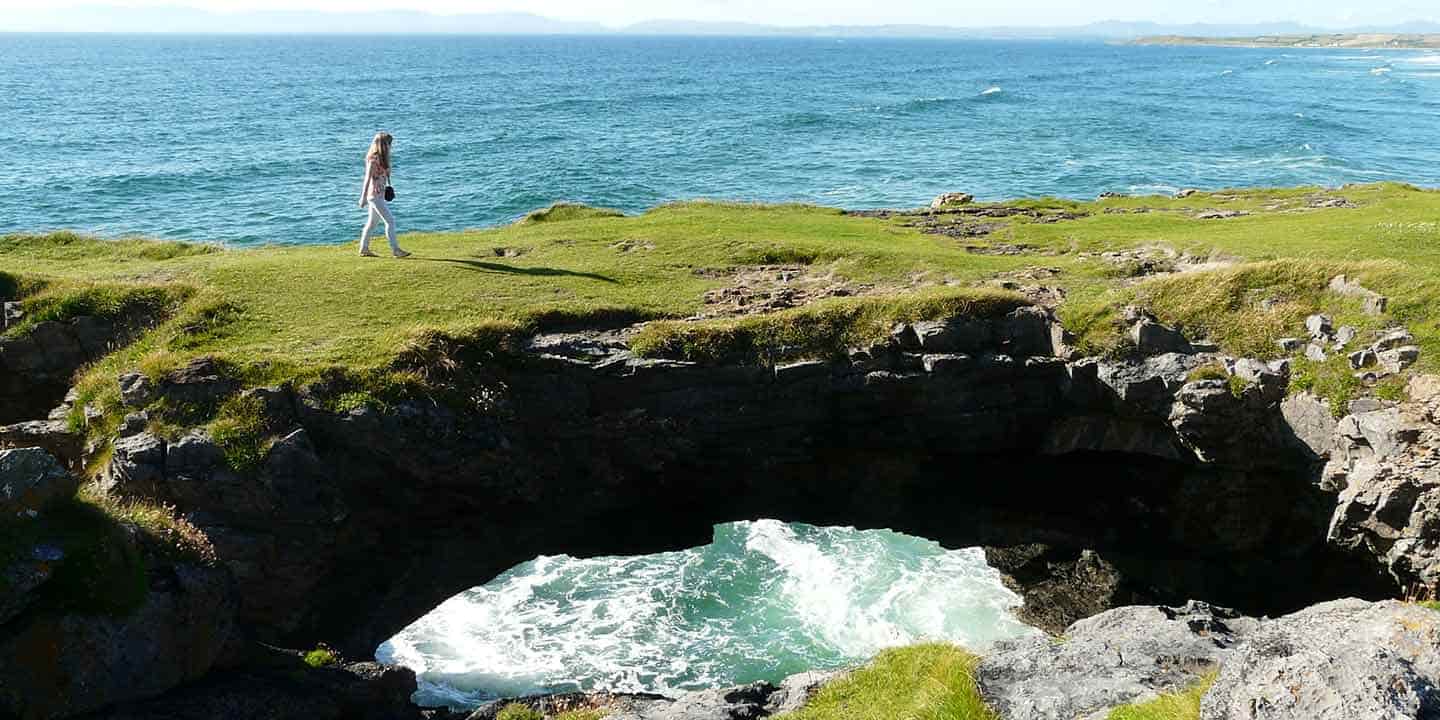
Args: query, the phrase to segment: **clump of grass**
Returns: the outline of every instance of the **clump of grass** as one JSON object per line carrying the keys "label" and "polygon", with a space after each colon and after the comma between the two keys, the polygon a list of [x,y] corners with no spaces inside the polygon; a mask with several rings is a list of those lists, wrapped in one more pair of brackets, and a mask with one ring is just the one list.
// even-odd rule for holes
{"label": "clump of grass", "polygon": [[6,331],[6,335],[23,335],[39,323],[49,321],[67,321],[84,315],[111,320],[134,318],[157,318],[171,314],[192,291],[186,286],[137,285],[93,283],[55,282],[46,284],[43,288],[24,297],[22,305],[25,315],[21,322]]}
{"label": "clump of grass", "polygon": [[1419,603],[1421,606],[1431,610],[1440,611],[1440,601],[1427,601]]}
{"label": "clump of grass", "polygon": [[538,711],[520,703],[511,703],[502,709],[496,716],[496,720],[545,720],[544,715]]}
{"label": "clump of grass", "polygon": [[12,301],[18,299],[20,292],[20,278],[11,273],[0,271],[0,301]]}
{"label": "clump of grass", "polygon": [[221,406],[215,420],[210,423],[209,430],[211,437],[223,453],[230,467],[239,472],[249,472],[259,467],[267,452],[268,422],[263,401],[259,397],[242,395],[227,399]]}
{"label": "clump of grass", "polygon": [[995,720],[996,716],[985,704],[976,685],[974,673],[979,658],[955,646],[944,644],[927,644],[884,651],[866,666],[822,688],[805,708],[784,716],[788,720],[839,720],[907,718],[919,718],[939,720]]}
{"label": "clump of grass", "polygon": [[799,357],[822,357],[840,355],[849,347],[868,345],[884,338],[895,323],[947,317],[995,318],[1003,315],[1026,303],[1022,296],[996,289],[956,289],[882,298],[834,299],[772,314],[700,323],[666,322],[650,323],[630,341],[633,349],[642,356],[663,357],[702,362],[730,362],[766,365]]}
{"label": "clump of grass", "polygon": [[1216,674],[1212,672],[1191,688],[1183,692],[1163,695],[1153,701],[1117,708],[1110,713],[1107,720],[1198,720],[1202,698],[1213,685],[1216,679]]}
{"label": "clump of grass", "polygon": [[57,260],[102,259],[160,261],[218,253],[222,251],[220,246],[212,244],[132,239],[107,240],[69,231],[42,234],[24,233],[0,235],[0,254],[17,253]]}
{"label": "clump of grass", "polygon": [[311,650],[305,654],[303,659],[305,664],[313,668],[321,668],[334,666],[339,663],[340,659],[339,655],[332,649],[322,644]]}
{"label": "clump of grass", "polygon": [[1363,392],[1363,386],[1350,367],[1347,358],[1338,355],[1321,362],[1302,357],[1293,361],[1290,385],[1291,392],[1308,392],[1326,400],[1334,417],[1339,418],[1348,414],[1349,403]]}
{"label": "clump of grass", "polygon": [[1191,371],[1187,376],[1187,381],[1192,382],[1207,380],[1224,380],[1228,381],[1230,374],[1224,366],[1218,363],[1211,363],[1199,367]]}
{"label": "clump of grass", "polygon": [[530,212],[520,220],[520,224],[531,224],[612,218],[625,217],[622,212],[614,209],[594,207],[579,203],[559,202],[546,208]]}
{"label": "clump of grass", "polygon": [[77,496],[77,501],[94,509],[116,523],[137,527],[150,541],[150,547],[168,559],[211,566],[218,562],[216,550],[204,532],[178,513],[175,507],[148,501],[120,499],[103,493],[91,483],[82,486]]}

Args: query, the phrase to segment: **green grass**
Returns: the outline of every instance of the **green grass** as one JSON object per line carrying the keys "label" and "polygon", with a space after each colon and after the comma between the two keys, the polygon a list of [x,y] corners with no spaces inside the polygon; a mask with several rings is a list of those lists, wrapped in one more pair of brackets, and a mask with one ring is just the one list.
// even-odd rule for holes
{"label": "green grass", "polygon": [[540,712],[520,703],[511,703],[500,710],[496,716],[496,720],[545,720],[545,716]]}
{"label": "green grass", "polygon": [[824,687],[806,707],[799,711],[785,715],[786,720],[993,720],[997,716],[984,705],[972,676],[979,659],[954,645],[928,644],[885,651],[864,667]]}
{"label": "green grass", "polygon": [[320,646],[306,653],[303,658],[304,663],[313,668],[320,668],[332,666],[338,664],[340,659],[338,654],[330,648],[324,646]]}
{"label": "green grass", "polygon": [[1421,606],[1436,611],[1440,611],[1440,601],[1428,601],[1420,603]]}
{"label": "green grass", "polygon": [[1212,673],[1194,686],[1184,692],[1164,695],[1152,701],[1118,708],[1110,713],[1107,720],[1199,720],[1201,701],[1205,694],[1215,682],[1215,674]]}
{"label": "green grass", "polygon": [[[957,311],[993,313],[1015,301],[988,286],[996,277],[1042,265],[1059,273],[1041,281],[1068,293],[1058,312],[1085,352],[1121,353],[1127,345],[1117,308],[1138,301],[1194,338],[1208,337],[1228,352],[1274,358],[1276,337],[1303,335],[1303,317],[1321,309],[1368,332],[1391,323],[1406,323],[1423,349],[1420,370],[1440,370],[1440,194],[1395,183],[1322,191],[1312,188],[1204,193],[1187,198],[1114,198],[1092,203],[1039,199],[1010,204],[1046,213],[1079,212],[1080,219],[1044,222],[1013,216],[990,236],[961,240],[920,233],[907,218],[869,219],[817,207],[704,202],[673,203],[634,217],[567,203],[548,208],[510,226],[483,230],[407,235],[403,241],[417,256],[407,261],[356,258],[354,245],[237,248],[132,240],[105,242],[68,233],[0,236],[0,292],[23,297],[35,319],[155,309],[164,321],[140,343],[99,363],[81,383],[84,399],[114,409],[114,376],[131,368],[158,375],[198,355],[216,355],[252,384],[313,380],[341,366],[350,377],[346,403],[383,402],[386,392],[407,393],[432,381],[439,366],[424,360],[464,355],[467,341],[499,347],[512,335],[544,329],[658,320],[635,339],[640,352],[692,359],[768,362],[808,355],[820,357],[878,337],[891,322]],[[726,269],[782,263],[815,279],[866,288],[866,293],[767,316],[691,321],[707,309],[705,294],[733,284]],[[1153,246],[1238,263],[1219,270],[1148,279],[1094,256],[1102,251]],[[1343,272],[1391,298],[1391,312],[1381,319],[1361,315],[1358,303],[1325,290],[1330,276]],[[1303,384],[1336,396],[1354,392],[1339,366],[1300,373]],[[1033,254],[1001,255],[966,251],[1001,244],[1034,248]],[[1226,220],[1197,220],[1199,209],[1239,210],[1251,214]],[[1356,208],[1309,208],[1315,196],[1347,198]],[[244,443],[236,443],[236,461],[246,462]]]}

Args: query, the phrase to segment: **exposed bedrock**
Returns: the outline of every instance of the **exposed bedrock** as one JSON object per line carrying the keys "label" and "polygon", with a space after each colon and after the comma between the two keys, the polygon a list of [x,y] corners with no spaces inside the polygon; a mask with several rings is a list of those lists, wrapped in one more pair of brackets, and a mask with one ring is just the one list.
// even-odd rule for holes
{"label": "exposed bedrock", "polygon": [[[48,411],[58,405],[69,389],[76,371],[128,342],[150,318],[123,318],[117,322],[93,317],[80,317],[66,322],[47,321],[38,323],[25,335],[0,339],[0,426],[45,417]],[[13,311],[18,322],[18,303],[5,303],[7,318]]]}
{"label": "exposed bedrock", "polygon": [[[220,446],[200,428],[166,440],[144,431],[143,416],[124,423],[101,481],[109,493],[171,502],[208,535],[232,583],[237,643],[309,648],[324,641],[357,658],[450,596],[541,554],[602,555],[651,553],[706,544],[716,523],[757,518],[899,530],[955,547],[980,546],[1026,597],[1025,618],[1052,631],[1109,608],[1136,603],[1179,605],[1197,597],[1251,614],[1279,614],[1339,596],[1392,597],[1399,593],[1392,563],[1374,553],[1413,538],[1361,522],[1356,535],[1332,528],[1336,488],[1315,482],[1331,450],[1323,421],[1301,409],[1282,412],[1287,368],[1193,351],[1113,361],[1072,358],[1063,332],[1041,308],[1022,308],[1006,318],[925,323],[897,328],[889,342],[839,358],[766,368],[634,358],[617,340],[592,335],[535,337],[527,348],[496,356],[478,349],[450,348],[441,366],[424,368],[471,400],[465,404],[418,401],[336,410],[339,385],[248,390],[263,409],[271,441],[256,469],[231,469]],[[240,389],[216,365],[202,360],[155,382],[127,375],[121,388],[137,413],[161,398],[208,403]],[[34,610],[0,627],[0,640],[49,619]],[[1189,379],[1194,369],[1223,364],[1232,379]],[[245,665],[243,652],[214,660]],[[21,717],[58,717],[20,708]]]}

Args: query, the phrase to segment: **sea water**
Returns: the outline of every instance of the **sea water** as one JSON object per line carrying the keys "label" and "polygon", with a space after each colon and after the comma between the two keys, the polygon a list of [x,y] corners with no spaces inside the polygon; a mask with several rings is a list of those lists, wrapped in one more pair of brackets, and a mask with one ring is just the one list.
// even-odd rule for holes
{"label": "sea water", "polygon": [[132,234],[229,243],[337,243],[357,236],[363,152],[377,129],[395,134],[396,213],[402,230],[449,230],[500,224],[553,201],[569,199],[636,212],[669,200],[700,197],[816,203],[851,208],[920,205],[942,191],[964,190],[987,200],[1045,194],[1089,199],[1101,192],[1169,192],[1180,188],[1401,180],[1440,185],[1440,54],[1412,51],[1118,46],[1085,42],[840,39],[831,38],[191,36],[0,35],[0,120],[6,134],[0,169],[0,232],[69,228],[111,236]]}
{"label": "sea water", "polygon": [[947,550],[933,542],[888,531],[823,528],[766,520],[717,526],[712,544],[685,551],[638,557],[586,559],[543,556],[453,598],[381,646],[377,657],[418,671],[420,704],[468,707],[499,696],[584,689],[667,693],[769,680],[812,669],[845,667],[864,661],[883,648],[930,640],[953,642],[980,652],[998,640],[1034,633],[1010,614],[1021,598],[1005,588],[979,549]]}

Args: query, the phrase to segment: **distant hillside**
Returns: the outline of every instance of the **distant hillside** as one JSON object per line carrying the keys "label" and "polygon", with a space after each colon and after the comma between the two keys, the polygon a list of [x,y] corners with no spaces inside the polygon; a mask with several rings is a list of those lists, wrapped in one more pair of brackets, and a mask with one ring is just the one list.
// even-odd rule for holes
{"label": "distant hillside", "polygon": [[1131,42],[1136,45],[1190,45],[1246,47],[1315,48],[1436,49],[1440,49],[1440,33],[1342,33],[1338,34],[1313,34],[1269,35],[1254,37],[1208,37],[1173,35],[1147,36]]}
{"label": "distant hillside", "polygon": [[182,7],[123,7],[97,5],[74,8],[32,7],[10,8],[0,16],[0,32],[59,32],[303,34],[462,34],[587,35],[604,34],[706,36],[988,39],[1060,39],[1126,41],[1142,38],[1141,42],[1171,44],[1219,44],[1258,43],[1257,38],[1288,38],[1297,45],[1315,37],[1408,38],[1440,32],[1440,23],[1416,22],[1390,27],[1354,28],[1343,31],[1350,35],[1325,35],[1330,31],[1287,22],[1255,24],[1165,24],[1142,21],[1106,21],[1074,26],[963,27],[917,24],[784,26],[737,22],[716,22],[658,19],[617,28],[593,22],[570,22],[527,13],[502,13],[446,15],[409,11],[351,12],[285,11],[214,12]]}

